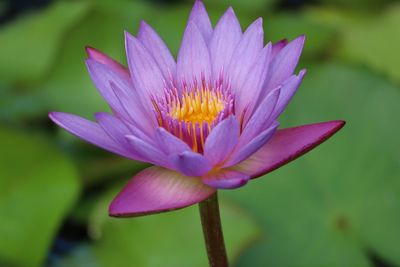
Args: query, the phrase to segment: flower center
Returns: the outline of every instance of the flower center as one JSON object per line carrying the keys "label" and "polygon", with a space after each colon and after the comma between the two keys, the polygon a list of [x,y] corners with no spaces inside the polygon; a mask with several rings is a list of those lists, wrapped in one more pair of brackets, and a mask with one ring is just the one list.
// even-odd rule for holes
{"label": "flower center", "polygon": [[180,92],[173,86],[165,89],[165,95],[160,98],[152,98],[156,116],[160,127],[162,127],[185,142],[196,152],[203,153],[205,141],[211,131],[217,124],[228,116],[233,113],[234,98],[230,90],[229,84],[224,84],[222,80],[211,86],[204,83],[191,86],[193,87],[184,86]]}
{"label": "flower center", "polygon": [[205,122],[209,125],[216,119],[218,114],[224,109],[224,101],[222,96],[220,92],[202,88],[203,89],[197,89],[196,91],[186,92],[182,95],[181,99],[174,99],[170,104],[170,110],[169,112],[170,116],[180,121],[188,123],[196,123],[201,124]]}

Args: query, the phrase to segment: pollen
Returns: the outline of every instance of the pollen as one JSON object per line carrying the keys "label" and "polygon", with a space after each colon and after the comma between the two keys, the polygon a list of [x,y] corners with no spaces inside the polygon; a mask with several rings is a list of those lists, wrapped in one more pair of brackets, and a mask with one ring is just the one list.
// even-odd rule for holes
{"label": "pollen", "polygon": [[194,91],[188,92],[183,93],[180,99],[178,98],[173,100],[170,105],[169,115],[179,121],[196,124],[201,124],[205,122],[209,125],[214,121],[215,121],[218,115],[224,108],[225,103],[223,97],[219,91],[212,91],[208,89],[198,89]]}

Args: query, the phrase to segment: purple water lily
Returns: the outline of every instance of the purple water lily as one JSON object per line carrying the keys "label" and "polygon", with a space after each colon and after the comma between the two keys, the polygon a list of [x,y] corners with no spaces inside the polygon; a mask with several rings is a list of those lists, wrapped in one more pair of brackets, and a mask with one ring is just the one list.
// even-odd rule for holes
{"label": "purple water lily", "polygon": [[259,177],[274,170],[305,153],[326,140],[344,125],[344,121],[331,121],[278,130],[277,119],[297,90],[306,72],[302,69],[298,75],[294,74],[304,43],[304,35],[290,42],[282,41],[275,44],[269,43],[264,47],[262,19],[257,19],[243,32],[232,8],[228,9],[213,29],[202,1],[196,1],[189,18],[176,61],[162,40],[150,26],[142,22],[136,38],[126,32],[125,39],[128,69],[94,48],[87,48],[88,56],[86,64],[95,85],[112,109],[112,114],[96,113],[96,123],[71,114],[56,112],[50,113],[50,118],[61,127],[92,144],[133,160],[147,162],[155,165],[140,172],[131,180],[112,202],[108,212],[113,216],[137,216],[182,208],[203,201],[215,193],[217,189],[228,189],[243,186],[251,179]]}

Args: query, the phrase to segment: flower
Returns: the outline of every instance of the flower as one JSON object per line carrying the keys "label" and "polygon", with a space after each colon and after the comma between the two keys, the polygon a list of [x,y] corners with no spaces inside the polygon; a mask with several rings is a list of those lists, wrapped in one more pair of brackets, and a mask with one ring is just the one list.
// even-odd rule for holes
{"label": "flower", "polygon": [[49,113],[50,118],[64,129],[93,144],[130,159],[155,164],[136,175],[117,196],[110,205],[109,212],[111,216],[137,216],[182,208],[199,202],[209,197],[218,189],[236,188],[245,185],[250,179],[259,177],[293,160],[321,143],[338,131],[344,125],[344,121],[332,121],[279,130],[277,119],[297,90],[306,72],[302,69],[298,75],[294,74],[304,43],[304,35],[290,42],[284,40],[277,43],[264,45],[262,19],[257,19],[243,32],[232,8],[228,9],[213,29],[203,2],[196,1],[191,12],[176,62],[162,40],[148,24],[142,22],[136,38],[128,33],[124,36],[129,69],[94,48],[87,47],[88,58],[86,64],[94,84],[111,107],[112,113],[96,113],[96,123],[71,114],[56,112]]}

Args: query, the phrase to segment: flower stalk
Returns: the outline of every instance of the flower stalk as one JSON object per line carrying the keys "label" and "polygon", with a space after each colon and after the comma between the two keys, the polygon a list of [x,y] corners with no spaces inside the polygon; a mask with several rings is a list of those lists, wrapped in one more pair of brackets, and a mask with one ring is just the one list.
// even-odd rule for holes
{"label": "flower stalk", "polygon": [[202,226],[210,267],[229,267],[224,241],[220,218],[218,198],[217,192],[216,192],[208,198],[199,203],[199,208]]}

